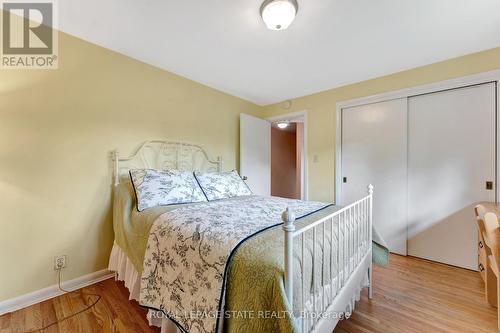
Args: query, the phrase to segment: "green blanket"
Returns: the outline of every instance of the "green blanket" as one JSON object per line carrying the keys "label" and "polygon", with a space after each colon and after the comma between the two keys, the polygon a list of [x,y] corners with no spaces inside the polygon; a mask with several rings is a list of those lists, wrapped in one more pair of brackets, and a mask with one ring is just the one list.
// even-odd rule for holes
{"label": "green blanket", "polygon": [[382,266],[387,266],[389,262],[389,251],[387,245],[375,228],[373,228],[372,233],[372,261],[376,264]]}

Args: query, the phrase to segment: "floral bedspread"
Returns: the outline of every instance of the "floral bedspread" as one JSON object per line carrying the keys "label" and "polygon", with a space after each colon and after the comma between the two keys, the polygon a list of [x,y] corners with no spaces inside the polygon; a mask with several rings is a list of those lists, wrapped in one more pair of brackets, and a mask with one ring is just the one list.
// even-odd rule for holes
{"label": "floral bedspread", "polygon": [[161,310],[183,330],[187,332],[217,332],[218,316],[224,294],[228,264],[237,247],[250,237],[266,229],[281,223],[281,213],[290,205],[298,218],[322,209],[329,205],[325,203],[295,200],[272,197],[249,196],[240,200],[231,200],[217,201],[190,206],[185,206],[163,214],[154,222],[150,232],[143,268],[141,284],[141,304],[148,307]]}

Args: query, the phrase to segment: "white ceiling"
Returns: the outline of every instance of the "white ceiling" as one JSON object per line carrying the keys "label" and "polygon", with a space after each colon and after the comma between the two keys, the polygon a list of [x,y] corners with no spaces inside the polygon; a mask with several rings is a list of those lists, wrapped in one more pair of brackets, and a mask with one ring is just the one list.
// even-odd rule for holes
{"label": "white ceiling", "polygon": [[266,29],[259,15],[260,0],[58,0],[60,29],[89,41],[261,105],[289,99],[482,50],[500,46],[500,0],[299,0],[299,11],[296,19],[287,31],[271,31]]}

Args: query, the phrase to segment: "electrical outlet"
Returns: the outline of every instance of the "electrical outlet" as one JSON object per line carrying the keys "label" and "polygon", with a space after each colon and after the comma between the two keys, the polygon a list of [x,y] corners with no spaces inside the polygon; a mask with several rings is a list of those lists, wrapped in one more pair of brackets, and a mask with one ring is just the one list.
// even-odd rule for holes
{"label": "electrical outlet", "polygon": [[62,255],[54,257],[54,270],[58,270],[66,267],[66,255]]}

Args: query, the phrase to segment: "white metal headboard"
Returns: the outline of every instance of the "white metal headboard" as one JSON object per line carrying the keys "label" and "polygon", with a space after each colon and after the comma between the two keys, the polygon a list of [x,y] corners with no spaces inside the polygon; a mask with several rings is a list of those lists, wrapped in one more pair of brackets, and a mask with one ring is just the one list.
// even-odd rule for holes
{"label": "white metal headboard", "polygon": [[147,168],[158,169],[175,169],[189,171],[209,171],[222,172],[222,157],[218,155],[217,160],[212,160],[203,148],[199,145],[181,142],[157,140],[151,140],[144,143],[138,148],[136,152],[127,158],[120,158],[117,150],[113,151],[114,171],[114,186],[118,185],[123,177],[129,177],[129,169],[136,169]]}

